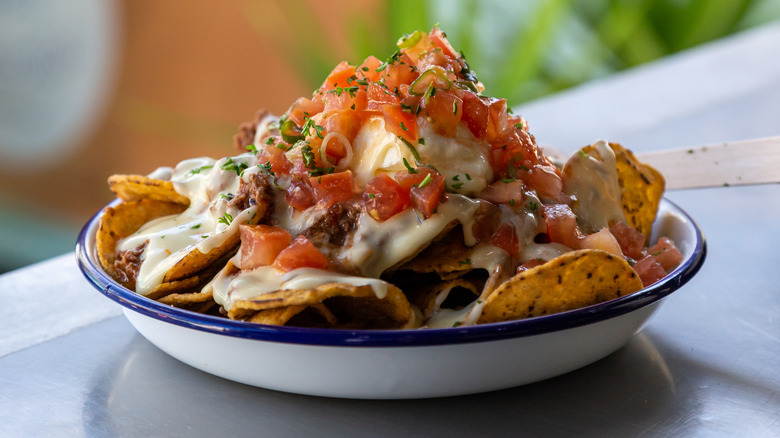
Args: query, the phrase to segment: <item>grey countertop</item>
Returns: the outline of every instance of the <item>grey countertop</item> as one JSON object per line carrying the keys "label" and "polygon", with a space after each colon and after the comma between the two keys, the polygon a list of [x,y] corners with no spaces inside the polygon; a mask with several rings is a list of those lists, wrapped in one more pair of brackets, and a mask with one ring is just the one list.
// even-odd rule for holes
{"label": "grey countertop", "polygon": [[[0,436],[487,436],[686,436],[761,437],[780,436],[780,258],[779,247],[780,184],[673,191],[666,196],[690,213],[705,230],[709,256],[697,277],[667,299],[642,331],[622,349],[585,368],[543,382],[490,393],[437,399],[382,401],[332,399],[282,393],[235,383],[198,371],[166,355],[140,336],[121,315],[118,307],[90,287],[77,268],[73,253],[0,276],[0,411]],[[604,137],[640,152],[780,134],[780,25],[774,24],[517,108],[514,113],[524,114],[539,142],[570,150]]]}

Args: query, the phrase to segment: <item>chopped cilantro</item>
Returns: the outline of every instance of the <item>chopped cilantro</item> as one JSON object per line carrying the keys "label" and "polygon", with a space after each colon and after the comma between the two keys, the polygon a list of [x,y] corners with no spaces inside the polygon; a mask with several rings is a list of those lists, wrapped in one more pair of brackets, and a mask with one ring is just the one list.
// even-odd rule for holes
{"label": "chopped cilantro", "polygon": [[403,158],[403,163],[404,165],[407,169],[410,174],[414,174],[419,172],[419,171],[411,167],[406,158]]}
{"label": "chopped cilantro", "polygon": [[248,168],[247,164],[242,162],[235,162],[229,157],[220,167],[224,170],[236,172],[235,173],[240,176],[244,170]]}
{"label": "chopped cilantro", "polygon": [[258,167],[266,171],[272,175],[274,175],[274,172],[272,171],[272,167],[270,160],[263,164],[258,164]]}
{"label": "chopped cilantro", "polygon": [[218,223],[222,223],[229,226],[232,223],[233,219],[232,215],[226,212],[223,216],[218,219]]}

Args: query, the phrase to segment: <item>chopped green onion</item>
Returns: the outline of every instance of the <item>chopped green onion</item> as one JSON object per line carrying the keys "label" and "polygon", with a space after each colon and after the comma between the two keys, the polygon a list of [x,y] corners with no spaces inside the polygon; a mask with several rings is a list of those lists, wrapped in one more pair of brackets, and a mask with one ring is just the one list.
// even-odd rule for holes
{"label": "chopped green onion", "polygon": [[418,151],[417,150],[409,141],[404,138],[399,136],[398,138],[409,148],[411,152],[417,163],[420,163],[421,159],[421,158]]}
{"label": "chopped green onion", "polygon": [[419,172],[419,171],[411,167],[406,158],[403,158],[403,163],[404,165],[407,169],[410,174],[414,174]]}
{"label": "chopped green onion", "polygon": [[422,38],[424,32],[418,30],[410,35],[405,35],[397,41],[397,46],[401,49],[407,49],[415,46]]}

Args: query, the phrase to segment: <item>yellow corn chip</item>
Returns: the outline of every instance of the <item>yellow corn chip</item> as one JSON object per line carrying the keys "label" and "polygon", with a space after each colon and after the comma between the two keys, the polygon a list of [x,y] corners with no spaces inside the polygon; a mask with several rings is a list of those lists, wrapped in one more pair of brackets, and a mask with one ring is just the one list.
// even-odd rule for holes
{"label": "yellow corn chip", "polygon": [[599,303],[633,293],[641,289],[642,285],[640,278],[625,260],[601,250],[579,250],[564,254],[542,265],[519,273],[495,289],[487,298],[479,323],[488,323],[520,319],[557,313]]}
{"label": "yellow corn chip", "polygon": [[261,324],[281,326],[285,325],[290,326],[316,328],[327,328],[335,326],[337,322],[336,317],[331,313],[329,309],[322,304],[318,303],[313,305],[297,305],[270,309],[262,310],[244,319],[249,322]]}
{"label": "yellow corn chip", "polygon": [[116,247],[119,240],[131,235],[147,222],[153,219],[182,212],[187,207],[181,204],[147,199],[125,202],[113,207],[105,207],[99,222],[99,226],[96,235],[96,246],[98,257],[104,270],[127,288],[134,289],[134,283],[116,270],[114,264],[117,258]]}
{"label": "yellow corn chip", "polygon": [[111,191],[115,193],[117,197],[125,201],[133,201],[144,199],[171,202],[184,205],[189,205],[189,199],[175,191],[173,183],[169,181],[161,180],[139,175],[124,175],[119,174],[108,177],[108,184]]}
{"label": "yellow corn chip", "polygon": [[410,304],[402,292],[394,286],[388,285],[385,298],[379,298],[370,285],[358,286],[339,283],[329,283],[309,290],[282,290],[264,294],[252,299],[237,300],[229,311],[228,316],[233,318],[249,310],[255,311],[300,305],[310,306],[322,303],[337,319],[336,328],[403,328],[414,319]]}
{"label": "yellow corn chip", "polygon": [[662,175],[656,169],[639,161],[631,151],[616,143],[609,143],[616,155],[618,179],[621,190],[621,198],[624,213],[629,226],[641,232],[649,239],[650,234],[665,187],[665,181]]}

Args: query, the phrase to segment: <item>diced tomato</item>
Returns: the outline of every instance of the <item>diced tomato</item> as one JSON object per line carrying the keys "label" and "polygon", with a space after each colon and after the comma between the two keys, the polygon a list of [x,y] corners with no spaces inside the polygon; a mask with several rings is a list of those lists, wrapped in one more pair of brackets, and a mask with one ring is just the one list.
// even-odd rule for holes
{"label": "diced tomato", "polygon": [[331,90],[338,87],[346,88],[354,85],[354,81],[349,79],[356,75],[355,67],[344,61],[342,61],[335,67],[326,79],[321,88],[323,90]]}
{"label": "diced tomato", "polygon": [[659,262],[658,263],[652,255],[648,255],[634,264],[633,268],[639,276],[644,286],[646,287],[654,283],[663,278],[666,274],[666,272]]}
{"label": "diced tomato", "polygon": [[288,118],[301,127],[304,123],[304,117],[311,117],[323,111],[324,105],[320,102],[316,102],[307,98],[301,97],[296,100],[287,112]]}
{"label": "diced tomato", "polygon": [[643,251],[646,239],[642,233],[630,227],[621,221],[622,222],[617,222],[610,227],[610,231],[617,240],[624,255],[638,261],[643,257],[642,251]]}
{"label": "diced tomato", "polygon": [[434,47],[434,48],[420,55],[420,56],[417,62],[417,67],[420,71],[424,71],[433,66],[437,66],[442,68],[447,71],[460,72],[461,68],[459,64],[454,57],[450,57],[446,56],[442,49],[438,47]]}
{"label": "diced tomato", "polygon": [[466,91],[460,94],[463,101],[462,120],[471,131],[474,136],[478,139],[484,139],[486,135],[489,113],[489,106],[484,99],[469,91]]}
{"label": "diced tomato", "polygon": [[371,81],[378,81],[380,78],[380,72],[375,71],[382,65],[382,61],[375,57],[376,56],[371,55],[356,69],[356,73],[359,78],[363,78],[367,79]]}
{"label": "diced tomato", "polygon": [[359,111],[364,111],[367,107],[367,93],[365,87],[358,87],[357,90],[349,91],[339,90],[341,91],[328,91],[322,95],[322,100],[324,104],[323,113],[325,114],[329,114],[334,111],[344,110]]}
{"label": "diced tomato", "polygon": [[532,188],[536,191],[539,196],[545,199],[560,200],[562,197],[563,184],[561,179],[553,165],[546,165],[536,164],[531,167],[530,173],[522,170],[518,171],[518,175]]}
{"label": "diced tomato", "polygon": [[283,271],[288,272],[292,270],[305,267],[308,268],[327,269],[329,265],[327,258],[321,253],[317,249],[306,237],[301,235],[294,239],[292,243],[280,252],[273,262],[273,266]]}
{"label": "diced tomato", "polygon": [[288,204],[294,208],[301,211],[313,206],[315,203],[314,193],[310,184],[298,179],[292,181],[286,192],[285,198]]}
{"label": "diced tomato", "polygon": [[404,189],[400,184],[386,174],[382,173],[366,184],[363,200],[367,212],[375,219],[379,221],[384,221],[410,207],[411,203],[409,191]]}
{"label": "diced tomato", "polygon": [[666,237],[661,237],[657,243],[647,249],[647,253],[655,258],[666,271],[670,271],[676,267],[682,262],[683,256],[672,240]]}
{"label": "diced tomato", "polygon": [[596,249],[605,251],[618,256],[623,257],[623,253],[621,252],[621,248],[615,237],[613,236],[608,228],[605,227],[597,232],[584,236],[580,243],[580,249]]}
{"label": "diced tomato", "polygon": [[271,167],[271,171],[278,175],[289,173],[292,165],[286,156],[284,151],[273,144],[271,145],[266,145],[260,154],[258,160],[261,164],[270,163]]}
{"label": "diced tomato", "polygon": [[417,185],[411,187],[410,194],[413,207],[423,215],[426,219],[435,213],[436,209],[441,202],[445,186],[445,181],[444,177],[436,172],[429,174],[430,178],[426,177],[422,182]]}
{"label": "diced tomato", "polygon": [[576,222],[576,217],[568,205],[562,204],[543,205],[543,215],[547,229],[547,234],[551,241],[563,244],[571,248],[575,249],[580,247],[580,243],[583,238],[582,234]]}
{"label": "diced tomato", "polygon": [[367,100],[368,98],[367,109],[375,111],[379,111],[384,104],[398,104],[400,100],[399,97],[384,87],[373,82],[367,86]]}
{"label": "diced tomato", "polygon": [[507,182],[498,181],[491,184],[480,195],[481,198],[496,204],[502,204],[521,205],[524,198],[524,183],[520,180],[515,180]]}
{"label": "diced tomato", "polygon": [[388,104],[380,106],[383,114],[385,123],[385,129],[390,132],[405,139],[415,145],[419,137],[416,119],[416,115],[412,114],[403,110],[399,104]]}
{"label": "diced tomato", "polygon": [[354,193],[354,186],[352,172],[348,170],[342,172],[327,174],[319,176],[313,176],[308,179],[314,192],[314,198],[318,204],[322,204],[325,208],[329,207],[338,202],[346,201],[352,197]]}
{"label": "diced tomato", "polygon": [[398,62],[388,65],[385,70],[381,73],[385,84],[390,92],[395,92],[395,88],[400,86],[402,84],[408,84],[415,80],[418,75],[417,70],[406,55],[402,55]]}
{"label": "diced tomato", "polygon": [[500,147],[497,143],[503,143],[505,139],[507,139],[510,132],[510,128],[507,122],[507,103],[506,99],[499,99],[491,98],[489,104],[489,115],[485,139],[492,145]]}
{"label": "diced tomato", "polygon": [[524,133],[512,132],[502,141],[494,145],[492,157],[492,165],[496,173],[505,176],[516,176],[510,174],[510,166],[515,170],[523,170],[524,167],[529,169],[537,161],[536,152],[536,147],[530,136]]}
{"label": "diced tomato", "polygon": [[432,44],[442,49],[444,54],[454,59],[458,59],[459,55],[452,46],[447,39],[445,34],[438,27],[434,27],[429,36]]}
{"label": "diced tomato", "polygon": [[493,235],[490,240],[490,243],[508,252],[512,256],[516,258],[520,258],[520,251],[519,242],[515,228],[509,223],[503,223]]}
{"label": "diced tomato", "polygon": [[428,119],[433,127],[435,132],[446,137],[454,137],[457,131],[457,128],[463,115],[463,101],[458,97],[451,93],[445,92],[440,92],[429,98],[428,102],[423,105],[428,115]]}
{"label": "diced tomato", "polygon": [[414,173],[411,173],[407,170],[396,172],[394,178],[405,191],[409,192],[413,186],[419,185],[430,173],[432,177],[439,174],[436,171],[428,167],[416,167]]}
{"label": "diced tomato", "polygon": [[361,126],[362,122],[361,118],[356,118],[354,112],[348,109],[327,113],[327,116],[322,119],[320,123],[324,130],[323,135],[332,132],[338,132],[344,135],[350,142],[354,140]]}
{"label": "diced tomato", "polygon": [[256,225],[242,224],[239,226],[241,245],[241,270],[250,270],[260,266],[264,266],[272,264],[281,251],[285,249],[290,243],[291,237],[289,233],[283,228],[265,225]]}

